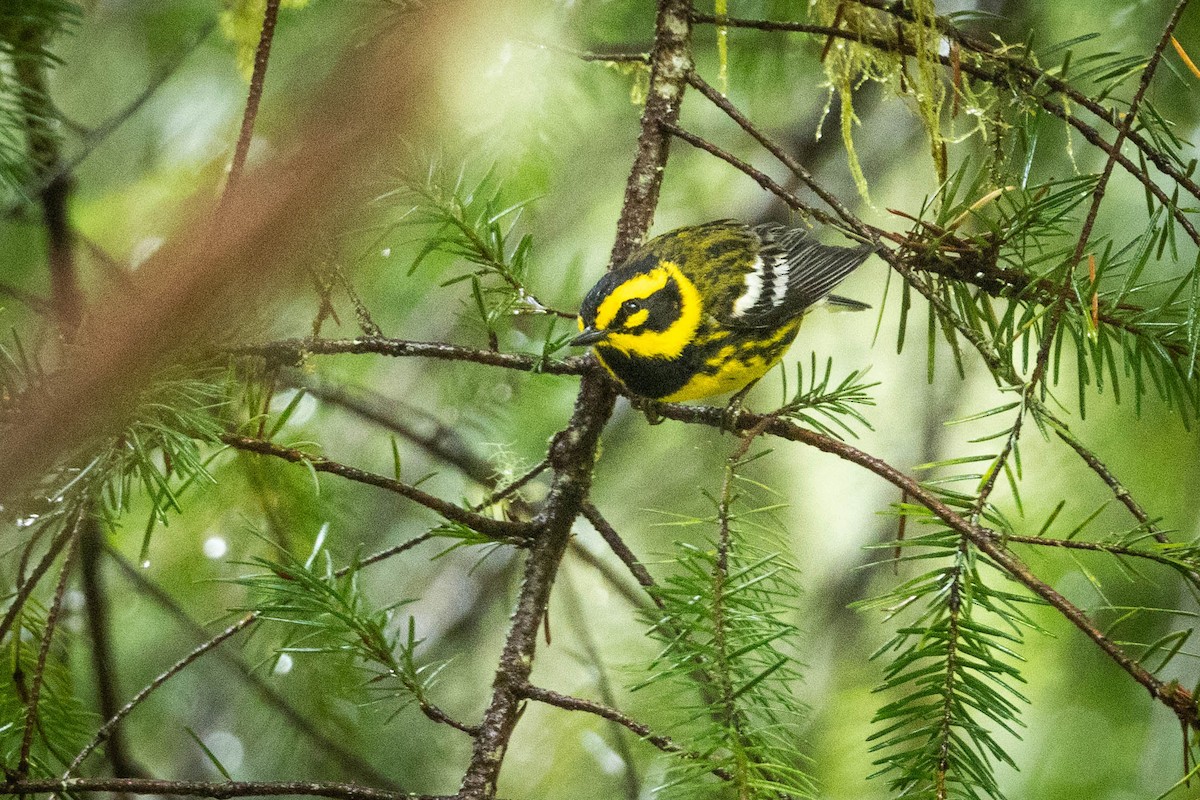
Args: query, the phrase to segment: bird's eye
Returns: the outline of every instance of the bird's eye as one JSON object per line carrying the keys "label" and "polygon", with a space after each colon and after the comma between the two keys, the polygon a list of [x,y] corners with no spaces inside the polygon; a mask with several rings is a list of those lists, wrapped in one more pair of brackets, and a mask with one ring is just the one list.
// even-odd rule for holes
{"label": "bird's eye", "polygon": [[622,308],[628,313],[632,313],[641,309],[642,307],[641,303],[637,300],[627,300],[622,303]]}

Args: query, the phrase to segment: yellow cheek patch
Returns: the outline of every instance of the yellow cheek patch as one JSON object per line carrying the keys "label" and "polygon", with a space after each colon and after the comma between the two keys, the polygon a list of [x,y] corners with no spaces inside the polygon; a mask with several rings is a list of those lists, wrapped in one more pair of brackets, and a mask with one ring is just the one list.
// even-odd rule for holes
{"label": "yellow cheek patch", "polygon": [[596,314],[596,328],[607,329],[619,312],[622,304],[629,300],[644,300],[665,287],[672,274],[662,266],[659,266],[649,272],[636,275],[618,286],[599,304]]}
{"label": "yellow cheek patch", "polygon": [[632,329],[637,327],[646,321],[649,317],[650,311],[644,308],[631,315],[624,323],[624,327],[628,329]]}
{"label": "yellow cheek patch", "polygon": [[[651,272],[636,276],[620,286],[602,303],[597,314],[597,323],[600,327],[607,305],[614,303],[607,319],[610,323],[623,301],[630,299],[644,299],[665,287],[670,279],[674,279],[680,293],[681,301],[679,317],[663,331],[645,331],[634,334],[612,332],[604,343],[631,356],[672,359],[679,357],[687,345],[693,342],[703,314],[703,302],[698,290],[673,262],[664,261]],[[643,293],[651,286],[658,287],[647,293]]]}

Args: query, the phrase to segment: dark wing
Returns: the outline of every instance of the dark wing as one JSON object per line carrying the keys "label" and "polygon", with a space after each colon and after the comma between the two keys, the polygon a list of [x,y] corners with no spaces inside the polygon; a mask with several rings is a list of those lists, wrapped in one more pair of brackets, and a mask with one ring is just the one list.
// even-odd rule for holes
{"label": "dark wing", "polygon": [[835,286],[869,257],[873,250],[868,244],[855,249],[823,245],[810,238],[806,230],[775,225],[761,225],[754,229],[762,244],[753,269],[745,275],[743,290],[734,302],[724,322],[728,325],[750,327],[768,327],[799,315],[808,308],[826,297]]}

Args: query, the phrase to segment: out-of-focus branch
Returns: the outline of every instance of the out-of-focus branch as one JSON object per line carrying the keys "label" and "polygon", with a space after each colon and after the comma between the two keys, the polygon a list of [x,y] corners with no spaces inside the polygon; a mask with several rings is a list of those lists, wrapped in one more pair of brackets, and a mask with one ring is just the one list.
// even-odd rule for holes
{"label": "out-of-focus branch", "polygon": [[124,718],[138,706],[152,693],[199,658],[255,621],[259,615],[252,613],[246,615],[217,635],[198,646],[158,676],[140,691],[128,702],[107,719],[92,739],[75,757],[63,775],[65,781],[93,751],[110,736]]}
{"label": "out-of-focus branch", "polygon": [[382,147],[390,147],[441,113],[440,78],[441,53],[453,52],[470,24],[465,20],[472,4],[462,0],[439,5],[438,14],[423,15],[421,36],[394,29],[340,64],[327,86],[299,116],[304,121],[293,137],[282,136],[278,155],[230,187],[218,209],[197,203],[181,233],[144,263],[125,285],[97,303],[38,403],[31,403],[0,435],[0,502],[18,494],[53,463],[122,424],[130,410],[132,397],[161,369],[202,347],[224,343],[242,320],[267,313],[268,302],[282,295],[291,277],[301,277],[306,255],[319,237],[321,220],[334,217],[334,210],[366,200],[370,188],[361,171]]}
{"label": "out-of-focus branch", "polygon": [[[346,743],[333,738],[316,724],[304,716],[284,697],[259,676],[243,659],[224,648],[215,648],[214,640],[223,641],[226,636],[224,632],[214,636],[184,611],[173,598],[115,551],[108,549],[105,553],[138,591],[146,595],[168,614],[198,642],[219,661],[231,668],[266,705],[276,711],[290,726],[309,739],[318,750],[337,762],[346,775],[369,780],[376,785],[399,791],[401,787],[367,762]],[[385,554],[377,553],[360,561],[362,567],[396,553],[390,552]],[[414,539],[394,549],[401,552],[414,546]],[[418,539],[428,539],[428,534]]]}

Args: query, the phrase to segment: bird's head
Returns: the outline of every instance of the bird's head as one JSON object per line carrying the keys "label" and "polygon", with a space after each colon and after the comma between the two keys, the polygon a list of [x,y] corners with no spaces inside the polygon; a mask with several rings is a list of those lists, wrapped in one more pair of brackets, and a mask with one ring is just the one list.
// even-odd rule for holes
{"label": "bird's head", "polygon": [[582,304],[578,320],[581,333],[570,342],[574,346],[594,345],[616,349],[631,355],[660,358],[676,358],[694,336],[702,315],[702,300],[695,286],[672,262],[648,258],[623,265],[605,274],[587,294]]}

